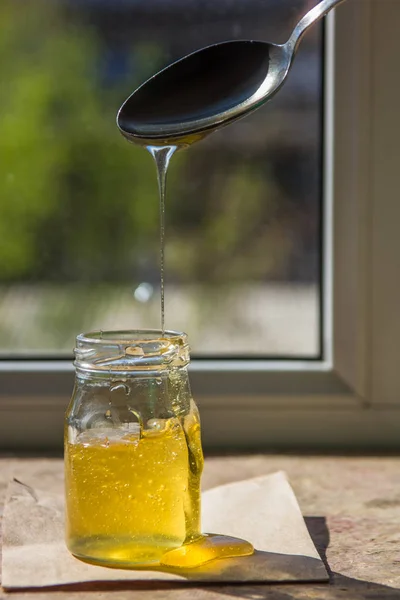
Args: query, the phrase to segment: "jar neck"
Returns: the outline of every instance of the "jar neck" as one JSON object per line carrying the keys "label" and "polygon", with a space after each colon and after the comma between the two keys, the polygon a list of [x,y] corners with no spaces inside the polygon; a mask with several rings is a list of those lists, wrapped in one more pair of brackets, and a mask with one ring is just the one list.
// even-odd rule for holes
{"label": "jar neck", "polygon": [[175,375],[181,378],[188,376],[188,372],[187,365],[183,367],[172,367],[168,369],[139,370],[135,369],[125,370],[118,370],[100,371],[75,367],[75,376],[77,384],[94,384],[107,387],[118,384],[136,380],[140,383],[146,380],[158,379],[163,380],[169,379]]}

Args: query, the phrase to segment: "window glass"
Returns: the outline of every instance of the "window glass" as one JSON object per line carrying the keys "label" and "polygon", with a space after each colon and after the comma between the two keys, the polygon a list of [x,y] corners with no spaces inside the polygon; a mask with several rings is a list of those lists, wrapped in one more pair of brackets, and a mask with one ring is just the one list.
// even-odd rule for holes
{"label": "window glass", "polygon": [[[0,353],[4,356],[69,356],[77,333],[90,329],[160,327],[159,266],[159,213],[155,168],[147,151],[127,143],[118,132],[114,119],[119,106],[138,84],[168,63],[197,48],[227,39],[261,39],[283,44],[299,17],[317,2],[304,0],[113,0],[27,1],[1,0],[0,75]],[[273,100],[257,112],[174,157],[169,174],[166,214],[166,327],[185,330],[190,336],[193,356],[248,356],[316,358],[320,356],[321,318],[320,314],[321,204],[322,26],[315,26],[304,39],[287,84]]]}

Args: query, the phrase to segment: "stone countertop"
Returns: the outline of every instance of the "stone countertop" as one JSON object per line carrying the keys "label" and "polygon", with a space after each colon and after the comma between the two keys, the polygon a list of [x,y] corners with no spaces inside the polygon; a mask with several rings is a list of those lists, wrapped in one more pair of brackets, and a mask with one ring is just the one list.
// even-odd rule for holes
{"label": "stone countertop", "polygon": [[[208,600],[224,600],[239,598],[255,600],[332,600],[336,599],[357,600],[400,600],[400,457],[342,457],[258,455],[238,456],[208,457],[202,482],[205,489],[225,483],[282,470],[286,470],[297,497],[311,535],[328,568],[331,578],[330,584],[230,585],[195,587],[175,587],[168,583],[156,587],[151,584],[82,584],[58,590],[29,591],[6,593],[0,590],[0,600],[129,600]],[[37,459],[1,458],[0,463],[0,508],[3,504],[7,483],[13,470],[24,462],[33,470],[58,461],[62,470],[61,459]]]}

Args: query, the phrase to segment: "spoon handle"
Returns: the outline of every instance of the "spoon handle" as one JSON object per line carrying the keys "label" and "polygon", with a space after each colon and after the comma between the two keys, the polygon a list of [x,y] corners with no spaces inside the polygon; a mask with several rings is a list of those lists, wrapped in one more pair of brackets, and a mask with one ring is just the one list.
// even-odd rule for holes
{"label": "spoon handle", "polygon": [[331,9],[345,1],[343,0],[323,0],[307,13],[299,22],[294,29],[289,39],[285,45],[293,54],[296,51],[301,40],[306,31],[317,21],[328,13]]}

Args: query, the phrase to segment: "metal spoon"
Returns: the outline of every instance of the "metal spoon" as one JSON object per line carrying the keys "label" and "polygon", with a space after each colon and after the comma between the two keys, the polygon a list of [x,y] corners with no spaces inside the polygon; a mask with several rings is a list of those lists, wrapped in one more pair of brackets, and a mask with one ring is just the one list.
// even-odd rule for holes
{"label": "metal spoon", "polygon": [[250,113],[265,103],[278,91],[285,81],[302,38],[308,28],[344,0],[322,0],[299,21],[286,44],[280,45],[257,41],[230,41],[209,46],[190,54],[165,68],[141,85],[122,105],[117,116],[117,124],[122,134],[130,141],[144,144],[158,141],[162,143],[185,144]]}

